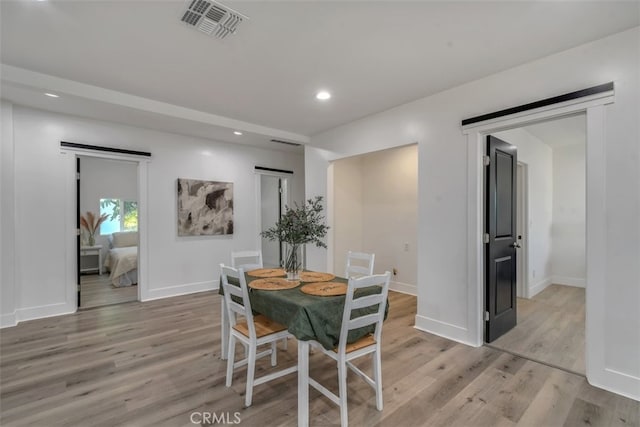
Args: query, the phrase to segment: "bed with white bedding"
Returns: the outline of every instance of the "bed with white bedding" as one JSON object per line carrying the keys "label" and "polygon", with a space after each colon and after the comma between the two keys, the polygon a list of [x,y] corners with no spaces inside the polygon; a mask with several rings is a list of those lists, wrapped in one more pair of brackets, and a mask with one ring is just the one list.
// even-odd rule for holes
{"label": "bed with white bedding", "polygon": [[118,287],[122,287],[131,286],[137,284],[138,250],[138,232],[120,232],[111,234],[111,247],[105,259],[104,265],[110,272],[110,280],[113,286]]}

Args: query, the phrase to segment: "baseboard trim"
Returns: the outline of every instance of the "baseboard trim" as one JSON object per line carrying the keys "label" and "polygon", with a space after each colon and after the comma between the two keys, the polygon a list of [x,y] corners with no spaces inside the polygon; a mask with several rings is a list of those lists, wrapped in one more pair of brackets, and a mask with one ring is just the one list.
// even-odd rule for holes
{"label": "baseboard trim", "polygon": [[556,284],[576,287],[585,288],[586,286],[586,278],[580,278],[564,276],[552,276],[551,280],[553,284]]}
{"label": "baseboard trim", "polygon": [[552,284],[552,282],[551,278],[547,278],[543,280],[534,285],[529,288],[528,298],[532,298],[533,297],[544,290],[545,289]]}
{"label": "baseboard trim", "polygon": [[183,295],[214,290],[218,289],[219,285],[218,279],[213,281],[197,282],[172,286],[161,288],[147,290],[147,294],[143,301],[148,301],[165,298]]}
{"label": "baseboard trim", "polygon": [[398,292],[411,295],[413,296],[417,296],[417,289],[416,285],[409,284],[400,282],[396,282],[392,281],[390,283],[389,289]]}
{"label": "baseboard trim", "polygon": [[636,401],[640,401],[640,378],[635,376],[623,373],[606,367],[594,380],[588,373],[587,378],[590,385],[627,397]]}
{"label": "baseboard trim", "polygon": [[15,314],[16,320],[16,324],[23,321],[52,317],[74,313],[75,311],[75,306],[67,303],[58,303],[55,304],[17,309]]}
{"label": "baseboard trim", "polygon": [[15,311],[12,313],[0,315],[0,329],[2,328],[6,328],[16,326],[17,324],[16,312]]}
{"label": "baseboard trim", "polygon": [[424,332],[432,334],[461,343],[467,345],[474,347],[478,346],[469,339],[469,333],[468,329],[464,328],[434,319],[424,316],[416,315],[414,328]]}

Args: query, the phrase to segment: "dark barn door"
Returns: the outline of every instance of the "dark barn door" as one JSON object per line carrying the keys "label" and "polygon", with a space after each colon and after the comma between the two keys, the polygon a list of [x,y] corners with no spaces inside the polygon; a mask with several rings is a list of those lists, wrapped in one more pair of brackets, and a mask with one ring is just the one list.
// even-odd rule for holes
{"label": "dark barn door", "polygon": [[485,341],[492,342],[516,325],[516,250],[518,246],[516,237],[516,182],[517,152],[516,147],[492,136],[487,136],[487,149],[488,163],[485,174],[486,180],[486,234],[485,238],[486,246],[485,256],[486,286],[486,297],[485,308],[488,313],[485,318]]}

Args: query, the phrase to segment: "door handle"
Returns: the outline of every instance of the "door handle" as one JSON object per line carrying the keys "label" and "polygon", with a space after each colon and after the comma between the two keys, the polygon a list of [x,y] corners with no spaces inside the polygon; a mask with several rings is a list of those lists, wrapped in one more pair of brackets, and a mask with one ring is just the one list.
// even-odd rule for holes
{"label": "door handle", "polygon": [[516,249],[521,248],[520,244],[516,242],[513,243],[509,246],[512,247]]}

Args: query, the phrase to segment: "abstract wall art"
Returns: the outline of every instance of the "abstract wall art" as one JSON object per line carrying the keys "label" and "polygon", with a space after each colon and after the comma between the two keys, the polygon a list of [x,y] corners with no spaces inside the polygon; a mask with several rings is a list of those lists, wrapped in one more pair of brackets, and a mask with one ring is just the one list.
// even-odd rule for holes
{"label": "abstract wall art", "polygon": [[177,182],[178,214],[178,236],[228,235],[233,234],[233,183],[227,182],[209,181],[178,178]]}

